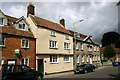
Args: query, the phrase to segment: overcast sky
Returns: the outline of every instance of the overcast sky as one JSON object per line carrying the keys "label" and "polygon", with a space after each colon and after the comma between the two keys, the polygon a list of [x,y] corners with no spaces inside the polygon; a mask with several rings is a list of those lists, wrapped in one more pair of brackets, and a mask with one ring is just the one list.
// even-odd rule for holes
{"label": "overcast sky", "polygon": [[[73,25],[73,23],[78,21],[82,19],[84,19],[84,21],[82,22],[80,22],[75,25],[76,29],[76,31],[82,34],[88,35],[88,37],[90,33],[91,34],[94,41],[101,43],[102,35],[107,32],[112,31],[118,32],[118,7],[116,7],[116,2],[33,2],[33,3],[35,7],[35,15],[48,20],[52,21],[56,23],[59,23],[59,21],[62,17],[63,18],[65,19],[65,26],[67,29],[74,30]],[[27,13],[27,7],[29,4],[29,2],[2,2],[2,10],[5,14],[19,18],[19,17],[24,16],[26,19]]]}

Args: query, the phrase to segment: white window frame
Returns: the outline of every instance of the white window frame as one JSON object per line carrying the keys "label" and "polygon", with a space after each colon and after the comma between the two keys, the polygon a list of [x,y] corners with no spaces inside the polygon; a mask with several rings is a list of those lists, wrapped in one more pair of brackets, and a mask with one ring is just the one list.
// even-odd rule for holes
{"label": "white window frame", "polygon": [[5,47],[5,45],[6,37],[1,35],[0,35],[1,41],[4,37],[4,45],[0,45],[0,47]]}
{"label": "white window frame", "polygon": [[[29,66],[29,58],[25,58],[23,58],[24,62],[23,64],[28,66]],[[26,59],[27,59],[28,63],[27,61],[27,65],[26,63]],[[22,64],[22,62],[20,63]]]}
{"label": "white window frame", "polygon": [[[18,28],[19,30],[23,30],[25,31],[26,27],[26,25],[24,23],[19,22]],[[25,29],[23,29],[23,24],[25,25],[25,27],[24,25]],[[22,28],[20,29],[19,26],[20,24]]]}
{"label": "white window frame", "polygon": [[99,47],[97,47],[97,51],[99,51]]}
{"label": "white window frame", "polygon": [[[51,55],[50,54],[49,59],[50,61],[48,62],[52,63],[58,63],[59,61],[59,56],[57,55]],[[54,62],[53,58],[54,60],[54,56],[56,56],[57,57],[56,62]],[[50,57],[51,58],[50,56],[52,56],[52,61],[51,61]]]}
{"label": "white window frame", "polygon": [[1,60],[1,65],[5,64],[4,63],[4,60]]}
{"label": "white window frame", "polygon": [[79,58],[79,54],[77,57],[77,63],[80,63]]}
{"label": "white window frame", "polygon": [[57,41],[49,40],[49,48],[53,48],[57,49],[58,47],[58,42]]}
{"label": "white window frame", "polygon": [[94,56],[93,57],[93,61],[95,61]]}
{"label": "white window frame", "polygon": [[66,34],[65,37],[67,39],[69,39],[69,35]]}
{"label": "white window frame", "polygon": [[66,62],[70,62],[70,56],[68,55],[64,55],[63,59],[65,63]]}
{"label": "white window frame", "polygon": [[84,62],[84,54],[82,57],[82,62]]}
{"label": "white window frame", "polygon": [[64,49],[71,49],[71,44],[67,42],[64,42]]}
{"label": "white window frame", "polygon": [[100,56],[98,54],[98,61],[100,61]]}
{"label": "white window frame", "polygon": [[[29,48],[29,39],[25,39],[21,39],[21,48]],[[28,40],[28,47],[26,47],[26,41]],[[25,41],[24,45],[25,43],[24,47],[22,41],[25,40]]]}
{"label": "white window frame", "polygon": [[95,61],[97,61],[97,55],[95,55]]}
{"label": "white window frame", "polygon": [[94,46],[94,51],[96,51],[96,46]]}
{"label": "white window frame", "polygon": [[54,30],[51,30],[51,36],[55,36],[55,32],[56,33]]}
{"label": "white window frame", "polygon": [[0,26],[4,26],[5,22],[5,19],[1,17],[0,19],[4,20],[3,21],[2,25],[1,23]]}
{"label": "white window frame", "polygon": [[80,43],[81,47],[81,50],[83,50],[83,43]]}

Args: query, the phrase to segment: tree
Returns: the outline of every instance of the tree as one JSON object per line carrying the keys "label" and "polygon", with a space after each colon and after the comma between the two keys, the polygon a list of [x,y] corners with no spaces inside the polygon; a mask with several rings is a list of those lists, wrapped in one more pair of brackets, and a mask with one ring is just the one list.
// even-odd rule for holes
{"label": "tree", "polygon": [[101,42],[102,40],[102,47],[109,46],[107,45],[115,44],[120,37],[120,35],[118,33],[114,32],[107,32],[109,33],[105,33],[103,36]]}
{"label": "tree", "polygon": [[120,5],[120,1],[115,5],[119,6]]}
{"label": "tree", "polygon": [[115,44],[116,49],[117,48],[120,48],[120,37]]}
{"label": "tree", "polygon": [[108,59],[115,56],[116,54],[116,50],[110,45],[109,45],[104,48],[103,53],[104,57],[108,58]]}

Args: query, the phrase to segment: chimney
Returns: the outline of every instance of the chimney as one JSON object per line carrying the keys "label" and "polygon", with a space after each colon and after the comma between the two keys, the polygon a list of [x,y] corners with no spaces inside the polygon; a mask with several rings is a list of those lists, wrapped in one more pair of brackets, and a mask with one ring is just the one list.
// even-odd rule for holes
{"label": "chimney", "polygon": [[89,33],[89,37],[92,37],[91,33],[90,35]]}
{"label": "chimney", "polygon": [[63,18],[60,20],[60,24],[64,26],[65,28],[65,20]]}
{"label": "chimney", "polygon": [[27,8],[27,18],[29,14],[34,15],[35,10],[33,9],[35,8],[33,4],[31,3],[33,2],[30,2],[28,7]]}

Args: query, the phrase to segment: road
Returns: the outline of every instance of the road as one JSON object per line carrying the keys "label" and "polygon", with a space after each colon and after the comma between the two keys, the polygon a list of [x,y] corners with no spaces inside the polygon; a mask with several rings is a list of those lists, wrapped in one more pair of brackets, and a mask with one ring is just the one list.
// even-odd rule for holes
{"label": "road", "polygon": [[70,72],[62,73],[57,74],[45,75],[45,78],[43,79],[48,80],[52,80],[52,78],[58,78],[56,79],[65,78],[67,79],[67,78],[71,79],[80,78],[85,78],[83,79],[88,78],[102,78],[100,79],[104,78],[102,79],[109,78],[118,78],[119,75],[120,77],[120,66],[118,67],[108,66],[106,67],[102,67],[95,70],[95,72],[90,72],[86,74],[74,74],[74,72]]}

